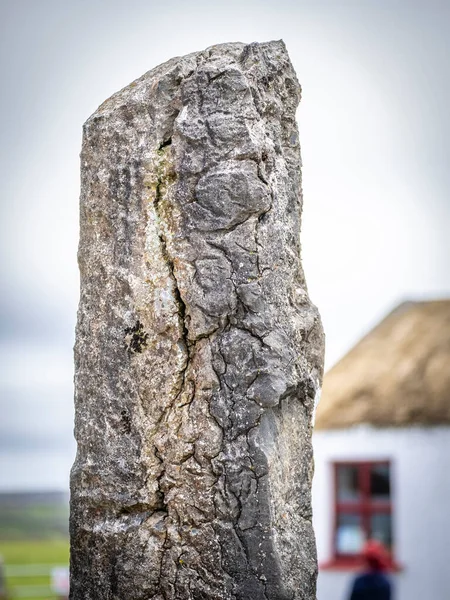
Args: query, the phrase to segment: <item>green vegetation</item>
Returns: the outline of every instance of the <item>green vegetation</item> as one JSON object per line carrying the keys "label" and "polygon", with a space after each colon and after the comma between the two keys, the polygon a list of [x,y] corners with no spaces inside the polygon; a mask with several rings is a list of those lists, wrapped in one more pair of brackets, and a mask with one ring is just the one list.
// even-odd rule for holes
{"label": "green vegetation", "polygon": [[11,506],[0,506],[0,539],[5,540],[34,539],[66,538],[68,534],[68,507],[64,504],[33,504],[26,506],[21,505]]}
{"label": "green vegetation", "polygon": [[[28,586],[31,591],[31,585],[38,593],[34,596],[27,596],[28,600],[53,600],[57,597],[49,593],[43,594],[50,584],[50,568],[56,566],[67,566],[69,562],[69,544],[67,538],[58,540],[6,541],[0,541],[0,553],[3,558],[5,566],[8,597],[12,599],[19,596],[20,591],[26,589],[22,586]],[[21,569],[20,566],[29,566],[28,569]],[[25,576],[24,570],[32,574]]]}
{"label": "green vegetation", "polygon": [[68,521],[68,495],[61,492],[0,492],[0,554],[3,558],[8,599],[23,598],[30,600],[56,600],[56,596],[51,591],[51,572],[54,567],[67,567],[69,562]]}
{"label": "green vegetation", "polygon": [[5,564],[42,564],[67,565],[69,560],[69,545],[68,540],[36,540],[31,541],[0,541],[0,553],[3,557]]}

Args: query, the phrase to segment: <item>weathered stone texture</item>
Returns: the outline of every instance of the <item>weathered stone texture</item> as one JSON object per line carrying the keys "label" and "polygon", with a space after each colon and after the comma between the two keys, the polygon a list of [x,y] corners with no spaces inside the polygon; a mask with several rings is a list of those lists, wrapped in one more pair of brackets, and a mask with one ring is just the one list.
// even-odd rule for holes
{"label": "weathered stone texture", "polygon": [[282,41],[259,44],[225,44],[164,63],[107,100],[85,124],[82,154],[81,233],[79,256],[81,291],[76,347],[76,435],[78,451],[71,477],[71,599],[76,600],[286,600],[315,598],[316,556],[311,520],[310,492],[312,471],[311,419],[321,378],[323,335],[318,313],[309,300],[300,261],[301,174],[299,141],[295,115],[301,91]]}

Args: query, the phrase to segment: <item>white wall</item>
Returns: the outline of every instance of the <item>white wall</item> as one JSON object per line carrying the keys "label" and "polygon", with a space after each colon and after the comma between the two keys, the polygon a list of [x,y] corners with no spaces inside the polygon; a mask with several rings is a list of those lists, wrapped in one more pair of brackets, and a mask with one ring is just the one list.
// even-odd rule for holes
{"label": "white wall", "polygon": [[[403,570],[394,578],[395,593],[394,600],[450,600],[450,427],[444,427],[377,430],[367,426],[360,426],[345,430],[314,432],[313,439],[315,458],[315,473],[313,485],[313,499],[314,521],[318,550],[319,564],[332,558],[331,550],[333,507],[333,477],[331,463],[338,460],[380,460],[387,459],[391,461],[391,480],[393,499],[393,530],[395,549],[395,559],[403,566]],[[322,600],[347,600],[349,586],[354,574],[324,570],[319,572],[317,599]]]}

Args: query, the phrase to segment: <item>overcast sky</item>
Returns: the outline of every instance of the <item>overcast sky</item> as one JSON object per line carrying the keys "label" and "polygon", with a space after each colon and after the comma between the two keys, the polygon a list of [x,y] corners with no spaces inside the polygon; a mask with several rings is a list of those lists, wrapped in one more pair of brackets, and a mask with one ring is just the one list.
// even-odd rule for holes
{"label": "overcast sky", "polygon": [[399,301],[450,296],[449,241],[450,191],[450,3],[424,0],[295,1],[281,0],[177,0],[0,0],[1,217],[0,222],[1,273],[0,380],[2,418],[0,422],[0,489],[66,486],[75,446],[72,437],[72,351],[78,294],[76,255],[78,232],[79,158],[82,123],[110,95],[161,62],[218,43],[232,41],[252,42],[283,38],[304,90],[298,114],[303,158],[304,212],[302,235],[304,264],[311,297],[320,309],[327,335],[327,367],[331,365]]}

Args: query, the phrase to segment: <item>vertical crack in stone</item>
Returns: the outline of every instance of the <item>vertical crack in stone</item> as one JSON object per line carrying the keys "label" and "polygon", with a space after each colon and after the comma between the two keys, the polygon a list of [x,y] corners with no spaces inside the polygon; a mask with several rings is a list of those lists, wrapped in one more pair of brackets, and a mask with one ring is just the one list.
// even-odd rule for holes
{"label": "vertical crack in stone", "polygon": [[185,376],[189,366],[190,345],[188,338],[188,329],[186,325],[186,306],[182,298],[175,273],[174,261],[169,252],[167,245],[166,235],[164,229],[168,227],[168,224],[164,222],[164,217],[161,212],[160,205],[163,199],[163,189],[167,190],[171,183],[172,175],[165,174],[166,181],[163,180],[164,176],[162,173],[161,164],[166,163],[166,168],[170,174],[173,168],[169,157],[171,142],[171,137],[168,140],[160,145],[156,162],[156,168],[157,178],[155,190],[155,196],[153,204],[157,218],[158,234],[161,246],[161,252],[169,271],[173,286],[173,294],[178,310],[180,329],[184,346],[187,353],[188,358],[182,372],[182,381],[179,392],[174,400],[176,400],[182,393],[185,381]]}

